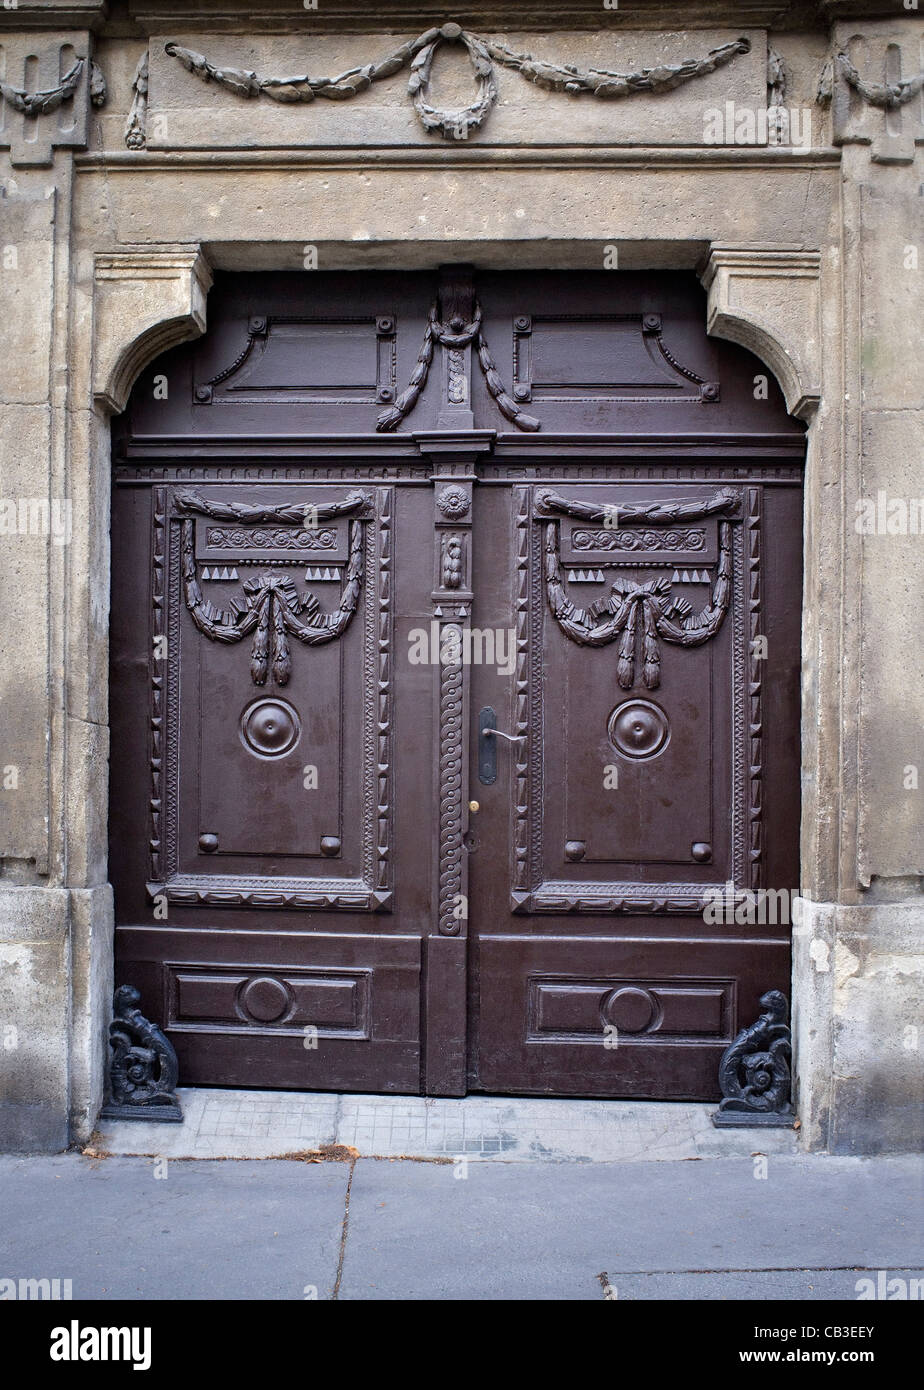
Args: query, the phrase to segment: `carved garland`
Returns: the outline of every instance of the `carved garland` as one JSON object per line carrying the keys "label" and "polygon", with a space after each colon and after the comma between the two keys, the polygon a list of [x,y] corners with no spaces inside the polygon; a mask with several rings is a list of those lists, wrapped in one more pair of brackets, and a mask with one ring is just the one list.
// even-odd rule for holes
{"label": "carved garland", "polygon": [[[16,88],[4,82],[0,82],[0,97],[16,110],[27,117],[34,118],[53,112],[68,98],[73,95],[80,81],[86,62],[85,58],[77,58],[73,64],[56,87],[30,93],[23,89]],[[105,90],[103,86],[103,95],[93,103],[100,105],[105,98]]]}
{"label": "carved garland", "polygon": [[481,327],[483,314],[480,304],[475,299],[472,322],[464,324],[455,319],[448,325],[440,321],[438,304],[435,300],[430,309],[427,325],[415,368],[408,386],[393,405],[379,415],[376,426],[378,432],[391,432],[411,413],[427,381],[435,347],[437,343],[450,350],[450,393],[452,389],[452,354],[474,344],[477,348],[478,360],[489,391],[504,416],[524,431],[539,431],[542,422],[521,409],[505,389]]}
{"label": "carved garland", "polygon": [[[672,596],[670,579],[662,577],[640,584],[620,576],[611,584],[612,595],[593,604],[587,610],[576,607],[568,597],[562,579],[559,538],[560,522],[545,522],[545,570],[548,607],[566,636],[579,645],[600,647],[620,638],[617,679],[621,689],[631,689],[634,683],[637,635],[640,626],[644,658],[643,681],[649,690],[660,686],[660,652],[658,639],[685,647],[701,645],[717,634],[730,604],[732,567],[731,528],[726,520],[719,523],[719,560],[710,603],[695,615],[687,599]],[[729,490],[723,490],[705,503],[692,502],[631,504],[617,509],[620,521],[690,520],[736,508],[737,496]],[[606,509],[600,505],[569,501],[549,491],[538,496],[542,509],[599,520],[605,519]]]}
{"label": "carved garland", "polygon": [[[590,520],[601,519],[606,510],[598,504],[571,501],[541,488],[535,495],[537,504],[531,515],[528,486],[517,489],[516,708],[514,731],[525,738],[516,746],[525,752],[517,765],[511,903],[513,913],[689,913],[703,910],[703,885],[693,881],[648,883],[544,879],[543,815],[544,807],[542,738],[528,735],[543,728],[543,703],[545,635],[540,601],[544,555],[539,544],[531,544],[531,519],[548,525],[547,512],[554,509]],[[732,859],[735,884],[756,886],[760,881],[760,746],[747,719],[761,720],[759,690],[748,706],[737,680],[733,723],[733,765],[741,770],[735,779],[732,834]],[[747,553],[750,560],[745,568],[740,527],[727,527],[731,533],[728,608],[734,623],[735,670],[747,669],[746,633],[759,625],[759,489],[749,492]],[[651,523],[737,512],[741,501],[733,489],[723,488],[704,501],[627,504],[618,508],[620,519]],[[741,577],[740,594],[748,593],[747,609],[733,601],[731,572],[736,566]]]}
{"label": "carved garland", "polygon": [[143,149],[146,144],[146,123],[148,88],[149,53],[146,49],[138,61],[132,84],[133,99],[125,127],[124,136],[126,146],[130,149]]}
{"label": "carved garland", "polygon": [[[245,608],[234,602],[230,610],[218,610],[203,596],[197,577],[194,543],[194,522],[187,518],[182,527],[182,577],[187,608],[198,630],[211,640],[233,644],[253,633],[251,676],[256,685],[266,684],[272,648],[272,675],[279,685],[287,684],[291,674],[289,634],[305,645],[320,645],[340,637],[345,632],[356,609],[362,584],[365,518],[351,521],[349,558],[339,607],[330,614],[321,613],[319,602],[310,590],[300,597],[289,575],[264,574],[244,582]],[[242,503],[218,503],[187,490],[176,493],[178,508],[222,520],[268,522],[304,521],[309,513],[319,520],[365,508],[369,499],[363,493],[352,493],[345,501],[316,508],[300,504],[269,509]]]}
{"label": "carved garland", "polygon": [[[496,102],[498,93],[492,59],[518,72],[523,78],[545,89],[606,99],[622,98],[642,92],[658,93],[676,88],[691,79],[711,72],[751,48],[744,36],[710,51],[705,57],[627,73],[591,68],[583,71],[574,66],[536,60],[531,55],[515,53],[501,43],[472,34],[456,23],[446,23],[401,46],[380,62],[354,67],[334,77],[297,76],[284,78],[261,78],[252,70],[216,66],[203,55],[170,41],[164,50],[203,81],[213,81],[246,98],[264,97],[283,103],[350,99],[410,64],[412,69],[408,89],[426,132],[438,131],[445,139],[460,140],[481,125]],[[466,107],[451,111],[434,106],[429,100],[432,66],[436,50],[444,43],[461,43],[467,50],[478,85],[477,97]]]}
{"label": "carved garland", "polygon": [[869,104],[883,109],[894,110],[908,103],[924,89],[924,71],[911,77],[884,84],[868,83],[863,79],[844,51],[838,51],[824,69],[819,84],[817,100],[824,103],[831,99],[835,71],[839,71],[850,86]]}

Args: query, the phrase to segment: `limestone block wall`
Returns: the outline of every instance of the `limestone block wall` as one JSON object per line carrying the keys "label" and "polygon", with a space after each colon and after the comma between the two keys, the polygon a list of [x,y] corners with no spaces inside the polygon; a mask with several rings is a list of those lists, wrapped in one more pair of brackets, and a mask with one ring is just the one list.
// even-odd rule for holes
{"label": "limestone block wall", "polygon": [[[924,537],[911,526],[912,502],[924,505],[924,386],[919,331],[924,314],[924,93],[902,84],[924,69],[923,26],[915,11],[853,0],[746,7],[709,0],[676,8],[535,3],[530,33],[511,32],[509,12],[491,4],[403,7],[408,29],[390,33],[379,7],[334,0],[316,13],[231,0],[189,8],[153,0],[46,2],[0,11],[0,81],[25,93],[73,82],[59,107],[37,115],[0,102],[0,500],[17,502],[0,542],[0,1148],[57,1148],[90,1132],[101,1100],[112,970],[106,827],[109,426],[141,368],[166,348],[206,330],[212,269],[299,268],[310,246],[322,267],[429,266],[456,259],[493,267],[601,267],[615,246],[620,267],[697,269],[708,294],[708,330],[756,351],[780,380],[790,411],[809,422],[805,528],[801,920],[795,931],[793,1002],[798,1103],[807,1144],[861,1153],[911,1147],[920,1140],[924,844],[922,790]],[[678,86],[612,99],[543,88],[498,56],[492,63],[497,98],[465,132],[427,130],[407,91],[407,67],[345,101],[274,101],[253,84],[295,74],[334,74],[375,61],[447,21],[545,62],[632,72],[678,64],[747,40],[728,60]],[[485,97],[454,30],[436,54],[425,106],[458,110]],[[756,116],[784,106],[800,139],[776,145]],[[204,56],[220,80],[193,58],[191,72],[167,44]]]}

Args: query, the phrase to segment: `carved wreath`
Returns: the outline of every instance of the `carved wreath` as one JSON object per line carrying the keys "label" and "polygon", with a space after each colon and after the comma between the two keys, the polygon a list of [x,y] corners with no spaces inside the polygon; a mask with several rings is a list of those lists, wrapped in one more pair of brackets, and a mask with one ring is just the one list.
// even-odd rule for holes
{"label": "carved wreath", "polygon": [[[494,61],[510,68],[540,87],[573,95],[589,94],[602,99],[622,98],[641,92],[658,93],[676,88],[688,80],[709,73],[750,49],[749,39],[742,37],[712,50],[702,58],[625,73],[535,60],[531,55],[514,53],[502,43],[467,32],[458,23],[446,23],[401,46],[381,61],[352,68],[334,77],[297,76],[265,79],[250,70],[215,66],[204,55],[171,42],[164,49],[203,81],[213,81],[247,98],[263,96],[282,103],[308,102],[318,98],[345,101],[368,89],[373,83],[388,78],[410,64],[409,93],[426,132],[438,131],[445,139],[460,140],[482,125],[498,98]],[[467,107],[448,111],[430,102],[431,71],[436,50],[444,43],[460,43],[467,51],[477,83],[476,96]],[[133,126],[132,137],[137,141],[140,132]]]}
{"label": "carved wreath", "polygon": [[[339,606],[331,613],[324,613],[310,589],[300,596],[290,575],[265,573],[243,582],[244,606],[234,602],[230,610],[216,609],[203,595],[197,578],[193,520],[183,520],[181,550],[185,604],[198,630],[213,641],[235,644],[252,634],[251,678],[256,685],[265,685],[270,668],[277,685],[287,685],[291,674],[290,636],[305,645],[321,645],[339,638],[346,630],[357,607],[362,584],[364,557],[364,528],[368,518],[354,517],[350,526],[349,556]],[[178,508],[218,520],[257,523],[304,522],[309,514],[317,520],[358,512],[367,507],[369,496],[360,492],[351,493],[344,501],[317,507],[300,504],[271,508],[242,503],[220,503],[184,489],[175,496]]]}
{"label": "carved wreath", "polygon": [[[643,679],[648,690],[660,687],[660,640],[686,647],[702,645],[717,633],[728,609],[731,592],[731,529],[728,521],[719,521],[719,561],[710,602],[697,614],[686,599],[673,596],[670,581],[664,576],[640,584],[621,576],[611,584],[611,595],[584,609],[576,607],[565,591],[561,569],[558,520],[545,521],[545,570],[547,598],[550,610],[564,633],[579,645],[599,647],[620,639],[616,681],[622,689],[630,689],[635,682],[636,645],[640,628],[644,658]],[[638,503],[617,508],[620,523],[692,520],[713,514],[734,512],[738,505],[737,494],[725,488],[705,502]],[[541,511],[576,516],[589,521],[605,521],[608,510],[602,505],[569,500],[549,491],[538,494]]]}

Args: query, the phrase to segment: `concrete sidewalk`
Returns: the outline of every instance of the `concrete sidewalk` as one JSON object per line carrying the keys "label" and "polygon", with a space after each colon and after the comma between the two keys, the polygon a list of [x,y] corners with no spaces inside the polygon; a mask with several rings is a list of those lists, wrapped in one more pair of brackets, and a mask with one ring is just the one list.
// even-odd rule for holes
{"label": "concrete sidewalk", "polygon": [[924,1278],[921,1161],[911,1156],[869,1159],[778,1154],[654,1162],[547,1162],[483,1159],[221,1160],[67,1155],[0,1158],[0,1278],[70,1278],[75,1299],[230,1299],[585,1300],[620,1299],[857,1299],[857,1281],[886,1270],[888,1279]]}

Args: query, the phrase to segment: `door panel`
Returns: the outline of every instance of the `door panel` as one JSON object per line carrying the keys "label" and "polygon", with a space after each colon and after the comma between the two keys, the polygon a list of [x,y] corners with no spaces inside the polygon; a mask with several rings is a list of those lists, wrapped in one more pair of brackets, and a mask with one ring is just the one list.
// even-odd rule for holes
{"label": "door panel", "polygon": [[480,1041],[478,1085],[488,1091],[678,1099],[709,1099],[717,1094],[716,1075],[721,1054],[735,1032],[739,1010],[756,1008],[761,986],[748,984],[752,977],[784,979],[788,968],[788,947],[784,941],[687,939],[680,934],[658,940],[649,934],[643,921],[634,920],[603,936],[581,937],[570,934],[487,937],[480,942]]}
{"label": "door panel", "polygon": [[[489,1091],[693,1098],[716,1096],[718,1058],[768,987],[788,989],[789,920],[760,909],[760,890],[797,885],[796,843],[784,811],[799,770],[793,728],[797,698],[799,490],[750,481],[680,485],[670,479],[589,484],[564,472],[560,482],[485,489],[476,526],[475,620],[479,626],[513,624],[518,659],[511,675],[484,666],[472,668],[473,703],[497,710],[497,725],[517,739],[497,750],[497,781],[479,787],[470,868],[473,944],[471,1085]],[[789,706],[785,724],[766,725],[763,701]],[[791,578],[769,593],[761,578],[768,563]],[[703,912],[710,889],[723,897],[720,921]],[[512,574],[504,575],[503,555],[516,555]],[[746,921],[748,893],[754,894],[755,912]]]}
{"label": "door panel", "polygon": [[141,990],[144,1001],[156,1001],[177,1052],[183,1084],[274,1086],[295,1089],[365,1089],[371,1079],[376,1090],[414,1092],[419,1088],[419,1015],[420,939],[414,936],[317,932],[267,935],[264,931],[219,931],[210,918],[198,929],[188,928],[165,933],[143,928],[122,928],[119,943],[121,973]]}
{"label": "door panel", "polygon": [[[149,897],[187,906],[219,904],[380,911],[389,906],[391,817],[390,714],[392,700],[390,583],[392,494],[386,487],[360,494],[343,487],[281,491],[268,487],[205,492],[165,487],[154,493],[154,615],[164,629],[154,632],[157,700],[163,702],[168,732],[155,772],[160,834],[153,852]],[[319,516],[313,531],[290,519],[293,507]],[[211,546],[220,547],[221,563],[204,564]],[[306,543],[325,544],[323,566]],[[249,526],[233,524],[235,513],[258,518]],[[158,663],[155,647],[162,637],[167,655]],[[379,707],[367,697],[377,689]]]}

